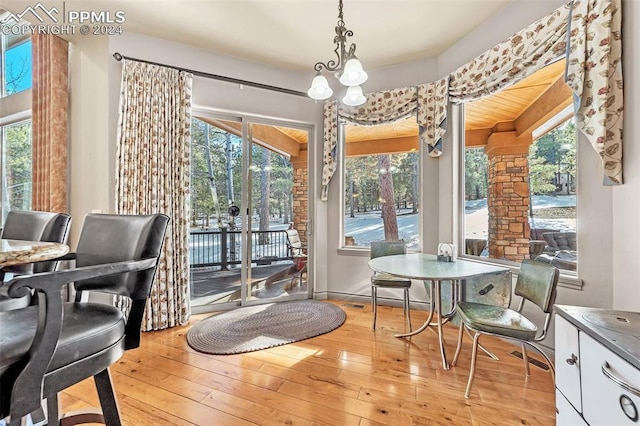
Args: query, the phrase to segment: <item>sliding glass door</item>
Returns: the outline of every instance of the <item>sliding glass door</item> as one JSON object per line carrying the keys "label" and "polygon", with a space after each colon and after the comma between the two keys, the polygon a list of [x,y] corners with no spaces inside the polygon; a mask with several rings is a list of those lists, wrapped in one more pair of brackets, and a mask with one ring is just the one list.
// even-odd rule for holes
{"label": "sliding glass door", "polygon": [[199,312],[232,308],[237,306],[311,297],[308,222],[308,150],[309,130],[270,120],[252,120],[241,117],[231,117],[196,111],[192,122],[191,207],[190,260],[192,287],[191,294],[194,311]]}

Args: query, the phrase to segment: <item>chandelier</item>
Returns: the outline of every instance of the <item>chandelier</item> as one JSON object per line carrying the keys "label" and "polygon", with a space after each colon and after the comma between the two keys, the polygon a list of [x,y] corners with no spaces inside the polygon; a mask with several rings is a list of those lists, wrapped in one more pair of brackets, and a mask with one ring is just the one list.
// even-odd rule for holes
{"label": "chandelier", "polygon": [[322,100],[330,98],[333,92],[322,72],[323,67],[327,72],[333,72],[336,77],[347,89],[346,94],[342,100],[344,104],[352,106],[361,105],[367,101],[360,86],[369,77],[363,69],[362,65],[355,55],[356,47],[354,42],[346,49],[347,38],[353,36],[353,32],[345,27],[343,16],[343,1],[339,0],[338,15],[338,19],[335,31],[334,43],[337,45],[334,51],[337,57],[337,61],[332,59],[325,63],[317,62],[314,66],[315,71],[317,72],[307,93],[313,99],[318,100]]}

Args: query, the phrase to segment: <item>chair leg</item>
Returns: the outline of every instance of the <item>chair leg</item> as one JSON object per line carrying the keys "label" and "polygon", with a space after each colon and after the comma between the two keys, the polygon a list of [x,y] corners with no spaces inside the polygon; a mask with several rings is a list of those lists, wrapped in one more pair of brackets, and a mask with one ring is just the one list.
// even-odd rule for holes
{"label": "chair leg", "polygon": [[465,393],[465,399],[469,399],[470,395],[470,391],[472,386],[475,374],[476,363],[478,346],[478,340],[480,336],[480,333],[475,333],[473,340],[473,346],[471,358],[471,364],[469,376],[467,385]]}
{"label": "chair leg", "polygon": [[458,334],[457,345],[456,349],[451,365],[454,366],[456,365],[461,349],[464,331],[464,323],[461,319],[460,322],[459,330]]}
{"label": "chair leg", "polygon": [[106,426],[121,426],[121,422],[115,393],[110,376],[109,370],[105,369],[94,376],[94,379],[98,393],[103,414]]}
{"label": "chair leg", "polygon": [[377,306],[377,287],[374,285],[372,285],[372,307],[373,319],[372,328],[375,332],[376,328]]}
{"label": "chair leg", "polygon": [[410,301],[409,288],[405,288],[404,291],[404,308],[406,312],[407,321],[409,330],[409,332],[412,332],[411,314],[410,309]]}
{"label": "chair leg", "polygon": [[60,418],[61,406],[58,397],[57,393],[53,395],[46,398],[46,402],[47,410],[47,425],[55,425],[59,424]]}
{"label": "chair leg", "polygon": [[522,356],[524,364],[525,372],[526,376],[529,377],[530,375],[530,370],[526,345],[523,341],[521,344],[522,352]]}
{"label": "chair leg", "polygon": [[555,384],[555,368],[553,363],[551,360],[541,348],[535,344],[531,342],[525,342],[529,345],[542,355],[547,362],[550,368],[554,382]]}

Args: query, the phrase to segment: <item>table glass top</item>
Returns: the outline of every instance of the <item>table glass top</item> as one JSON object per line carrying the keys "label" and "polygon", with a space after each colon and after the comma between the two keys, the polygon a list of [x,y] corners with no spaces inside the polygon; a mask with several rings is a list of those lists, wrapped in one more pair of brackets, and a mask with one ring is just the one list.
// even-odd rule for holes
{"label": "table glass top", "polygon": [[381,272],[408,278],[423,280],[452,280],[463,279],[479,275],[507,271],[508,268],[491,265],[459,259],[454,262],[444,262],[438,261],[435,255],[420,253],[412,253],[412,254],[388,256],[376,258],[369,261],[369,267],[377,272]]}

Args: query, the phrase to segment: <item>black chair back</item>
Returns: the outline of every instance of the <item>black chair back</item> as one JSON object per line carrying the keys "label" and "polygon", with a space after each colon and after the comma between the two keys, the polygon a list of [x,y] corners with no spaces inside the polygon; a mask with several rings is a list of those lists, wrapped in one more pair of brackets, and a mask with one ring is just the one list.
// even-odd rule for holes
{"label": "black chair back", "polygon": [[[76,252],[76,267],[80,267],[131,260],[159,257],[169,217],[164,215],[127,215],[91,214],[86,216],[82,229]],[[155,268],[145,271],[115,275],[75,282],[76,291],[101,291],[128,297],[134,300],[144,300],[149,296],[155,273]]]}
{"label": "black chair back", "polygon": [[[57,213],[37,211],[10,211],[7,216],[1,236],[4,239],[10,239],[34,241],[41,241],[61,243],[65,243],[67,239],[69,225],[71,221],[71,217],[64,213]],[[17,265],[7,268],[6,270],[16,275],[45,272],[49,272],[54,270],[56,265],[55,261],[32,264]]]}

